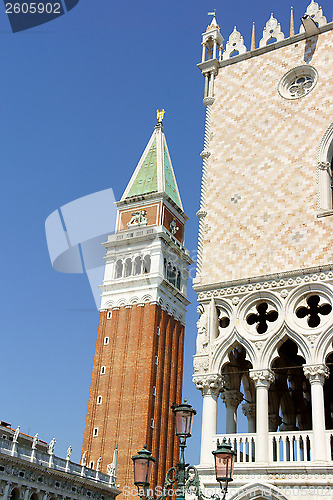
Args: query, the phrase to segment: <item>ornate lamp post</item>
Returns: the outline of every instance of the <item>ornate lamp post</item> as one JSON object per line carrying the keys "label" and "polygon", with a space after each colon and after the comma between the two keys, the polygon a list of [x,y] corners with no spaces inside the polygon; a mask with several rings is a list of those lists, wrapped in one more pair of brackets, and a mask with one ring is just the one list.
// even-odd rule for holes
{"label": "ornate lamp post", "polygon": [[[231,449],[231,445],[227,443],[226,438],[224,438],[221,445],[217,440],[217,450],[212,452],[214,456],[215,461],[215,465],[216,479],[218,481],[223,492],[222,500],[225,500],[226,495],[228,487],[228,483],[233,480],[233,474],[235,458],[236,453]],[[223,488],[222,483],[225,483]]]}
{"label": "ornate lamp post", "polygon": [[[168,496],[169,490],[174,483],[177,482],[177,495],[176,500],[185,500],[185,490],[194,487],[198,500],[206,500],[219,498],[217,494],[207,498],[201,491],[198,472],[195,467],[186,465],[185,458],[186,439],[191,436],[193,417],[197,412],[184,399],[184,403],[172,408],[175,415],[176,431],[180,444],[180,454],[179,463],[169,469],[166,474],[164,486],[161,496],[156,500],[165,500]],[[215,466],[216,478],[220,485],[223,494],[221,500],[225,500],[226,495],[229,482],[233,480],[233,473],[235,457],[236,453],[231,449],[231,445],[227,443],[225,437],[221,445],[217,440],[217,450],[213,451],[215,462]],[[154,500],[147,496],[147,491],[150,485],[150,480],[153,463],[155,460],[145,446],[138,454],[132,457],[134,465],[134,482],[138,489],[141,500],[144,496],[148,500]]]}
{"label": "ornate lamp post", "polygon": [[[185,455],[186,439],[191,437],[191,433],[193,421],[193,416],[197,413],[186,400],[181,404],[172,408],[175,415],[175,419],[176,435],[178,436],[180,444],[180,454],[179,463],[169,469],[166,474],[163,491],[159,500],[165,499],[168,494],[169,488],[177,481],[177,496],[176,500],[185,500],[185,485],[188,475],[188,468],[194,473],[192,483],[199,488],[199,481],[197,472],[194,467],[186,468]],[[144,496],[149,499],[146,495],[148,487],[149,489],[152,466],[155,460],[145,446],[138,454],[132,457],[134,465],[134,482],[138,489],[138,491],[141,499]]]}
{"label": "ornate lamp post", "polygon": [[188,404],[186,398],[183,403],[173,408],[176,420],[176,434],[179,438],[180,446],[180,457],[178,465],[178,494],[176,500],[181,500],[185,499],[185,470],[186,468],[185,457],[186,439],[192,436],[191,435],[193,421],[193,417],[196,413],[192,406]]}

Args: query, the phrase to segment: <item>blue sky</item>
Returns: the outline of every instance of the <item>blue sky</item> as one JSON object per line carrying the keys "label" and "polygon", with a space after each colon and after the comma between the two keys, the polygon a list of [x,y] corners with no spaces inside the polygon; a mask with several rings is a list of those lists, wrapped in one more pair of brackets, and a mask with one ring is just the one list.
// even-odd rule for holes
{"label": "blue sky", "polygon": [[[155,125],[157,107],[166,109],[164,127],[185,211],[191,219],[187,226],[186,245],[192,254],[196,250],[197,226],[201,173],[201,157],[204,126],[203,79],[196,65],[201,59],[201,35],[209,21],[207,12],[215,8],[223,36],[226,40],[236,24],[249,48],[252,22],[256,22],[258,44],[264,26],[272,11],[280,22],[285,35],[289,33],[290,2],[285,0],[224,2],[207,0],[190,0],[159,2],[130,0],[123,4],[109,0],[82,0],[71,12],[46,25],[16,34],[12,34],[4,8],[0,12],[0,52],[2,97],[0,101],[1,213],[2,256],[1,349],[0,371],[2,382],[1,419],[47,441],[57,438],[56,454],[64,455],[69,444],[73,447],[73,459],[79,461],[99,316],[85,275],[59,274],[52,269],[45,240],[44,223],[48,215],[59,207],[80,197],[108,188],[113,188],[116,199],[120,198]],[[192,463],[199,461],[201,396],[191,382],[196,330],[196,297],[189,286],[191,303],[187,317],[184,381],[184,395],[198,411],[187,457]],[[309,2],[297,0],[293,3],[296,28]],[[321,4],[329,22],[332,18],[332,3],[328,0],[323,0]],[[223,423],[220,417],[219,430],[223,431]]]}

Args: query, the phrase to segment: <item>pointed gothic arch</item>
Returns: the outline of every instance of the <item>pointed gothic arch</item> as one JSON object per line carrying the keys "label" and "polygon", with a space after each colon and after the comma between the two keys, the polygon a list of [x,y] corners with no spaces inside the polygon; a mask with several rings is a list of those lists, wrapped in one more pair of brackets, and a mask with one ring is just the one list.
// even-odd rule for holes
{"label": "pointed gothic arch", "polygon": [[280,489],[275,486],[271,484],[267,484],[263,482],[259,482],[251,484],[247,484],[242,487],[234,492],[232,491],[230,495],[229,500],[263,500],[267,499],[272,500],[288,500],[288,498],[282,493]]}
{"label": "pointed gothic arch", "polygon": [[296,431],[297,430],[311,430],[312,425],[311,416],[311,391],[309,381],[305,376],[303,368],[306,363],[306,359],[300,353],[299,345],[286,335],[277,350],[278,356],[273,359],[271,363],[271,368],[274,372],[275,378],[269,389],[269,408],[270,432],[276,432],[281,424],[280,430]]}
{"label": "pointed gothic arch", "polygon": [[309,346],[306,340],[303,336],[292,330],[283,329],[280,335],[269,339],[263,351],[261,366],[267,366],[271,367],[274,362],[279,356],[278,352],[283,343],[289,339],[294,342],[297,346],[298,350],[298,354],[303,357],[308,364],[312,362],[311,352],[310,351]]}
{"label": "pointed gothic arch", "polygon": [[326,330],[324,334],[319,338],[317,346],[315,350],[314,358],[316,363],[325,363],[325,360],[329,354],[333,353],[333,344],[332,339],[333,331],[333,327],[331,327]]}
{"label": "pointed gothic arch", "polygon": [[20,491],[18,487],[16,486],[14,486],[10,493],[9,498],[11,500],[18,500],[20,497]]}
{"label": "pointed gothic arch", "polygon": [[243,347],[246,353],[246,360],[249,361],[253,368],[256,368],[256,357],[255,352],[252,345],[247,339],[243,338],[239,341],[236,335],[237,332],[234,330],[217,346],[212,358],[212,370],[216,373],[221,373],[224,365],[229,362],[229,355],[239,344]]}

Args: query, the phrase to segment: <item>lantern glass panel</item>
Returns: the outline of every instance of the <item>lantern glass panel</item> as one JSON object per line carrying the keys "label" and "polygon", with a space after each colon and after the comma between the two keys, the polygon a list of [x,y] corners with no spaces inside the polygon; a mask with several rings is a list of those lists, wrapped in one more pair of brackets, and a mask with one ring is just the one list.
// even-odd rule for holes
{"label": "lantern glass panel", "polygon": [[234,453],[220,453],[215,455],[215,463],[216,477],[217,481],[231,481],[233,475],[234,457]]}
{"label": "lantern glass panel", "polygon": [[191,435],[193,419],[193,413],[188,411],[177,411],[176,414],[176,434],[179,435],[187,436],[187,437]]}
{"label": "lantern glass panel", "polygon": [[151,483],[149,483],[152,469],[152,461],[149,460],[144,458],[137,458],[134,462],[134,483],[138,486],[147,486]]}

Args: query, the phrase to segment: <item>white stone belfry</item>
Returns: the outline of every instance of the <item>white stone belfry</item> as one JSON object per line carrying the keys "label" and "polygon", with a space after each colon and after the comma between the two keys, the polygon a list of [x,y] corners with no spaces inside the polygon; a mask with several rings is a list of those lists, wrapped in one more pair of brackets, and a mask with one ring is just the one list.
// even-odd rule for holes
{"label": "white stone belfry", "polygon": [[221,56],[223,48],[223,38],[220,32],[220,28],[217,23],[215,14],[211,22],[208,26],[206,30],[202,35],[202,62],[205,62],[208,57],[208,60],[213,59],[221,59]]}
{"label": "white stone belfry", "polygon": [[272,12],[270,19],[267,22],[265,27],[263,31],[263,36],[259,43],[259,47],[263,47],[267,45],[270,41],[275,39],[277,41],[283,40],[284,39],[284,35],[282,31],[281,32],[281,27],[276,18],[275,19]]}
{"label": "white stone belfry", "polygon": [[255,47],[255,31],[252,32],[251,51],[247,53],[242,36],[235,28],[228,41],[221,60],[205,60],[197,65],[205,78],[204,102],[206,113],[199,216],[197,272],[193,284],[198,295],[196,352],[193,363],[193,381],[202,395],[202,429],[199,474],[204,487],[217,491],[212,451],[216,450],[217,441],[228,440],[236,454],[234,478],[228,487],[227,500],[243,500],[253,498],[264,500],[296,500],[300,494],[308,500],[320,499],[321,491],[330,491],[333,472],[333,137],[332,107],[328,105],[333,101],[333,70],[328,61],[333,60],[333,23],[327,24],[319,5],[312,1],[301,21],[306,29],[295,36],[293,9],[290,16],[290,37],[285,39],[279,23],[272,15],[265,27],[259,49]]}

